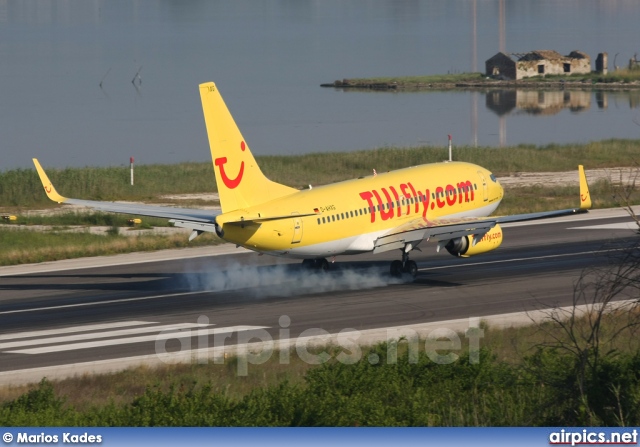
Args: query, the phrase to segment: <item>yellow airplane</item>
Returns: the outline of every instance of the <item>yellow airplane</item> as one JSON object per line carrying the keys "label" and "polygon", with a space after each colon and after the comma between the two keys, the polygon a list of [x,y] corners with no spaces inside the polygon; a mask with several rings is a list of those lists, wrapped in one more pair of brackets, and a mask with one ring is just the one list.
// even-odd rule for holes
{"label": "yellow airplane", "polygon": [[272,181],[264,176],[214,83],[200,84],[200,93],[221,207],[220,214],[204,210],[117,203],[66,198],[57,193],[37,159],[33,160],[48,197],[55,202],[89,207],[104,211],[167,218],[176,226],[193,230],[189,240],[204,232],[214,232],[224,240],[257,252],[278,256],[303,259],[309,267],[329,269],[328,257],[395,250],[401,251],[401,259],[391,262],[391,275],[406,273],[417,276],[417,265],[408,256],[423,241],[437,242],[437,251],[444,247],[453,256],[473,256],[496,249],[502,243],[503,235],[500,223],[546,218],[585,212],[592,206],[583,166],[579,166],[580,207],[572,209],[489,218],[503,198],[503,189],[491,172],[477,165],[461,162],[449,162],[426,164],[360,178],[302,190],[295,189]]}

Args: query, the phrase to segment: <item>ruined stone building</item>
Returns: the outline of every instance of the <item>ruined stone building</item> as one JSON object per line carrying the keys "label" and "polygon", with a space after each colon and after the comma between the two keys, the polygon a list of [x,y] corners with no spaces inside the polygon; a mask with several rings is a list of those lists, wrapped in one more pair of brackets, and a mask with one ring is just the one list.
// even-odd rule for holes
{"label": "ruined stone building", "polygon": [[578,51],[572,51],[568,56],[563,56],[558,52],[551,50],[537,50],[526,53],[506,53],[500,52],[495,55],[486,61],[486,75],[502,79],[518,80],[529,77],[539,76],[543,76],[547,74],[560,75],[564,74],[567,75],[577,73],[585,74],[590,73],[591,69],[590,57],[585,53]]}

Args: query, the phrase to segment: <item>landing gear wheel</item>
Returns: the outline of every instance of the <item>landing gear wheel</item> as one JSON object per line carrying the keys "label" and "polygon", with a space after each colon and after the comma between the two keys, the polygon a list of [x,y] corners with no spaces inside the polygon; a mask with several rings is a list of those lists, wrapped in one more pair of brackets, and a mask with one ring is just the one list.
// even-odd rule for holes
{"label": "landing gear wheel", "polygon": [[390,274],[395,277],[400,277],[403,269],[402,261],[396,260],[392,262],[390,266]]}
{"label": "landing gear wheel", "polygon": [[414,279],[417,275],[418,269],[416,262],[411,260],[408,260],[405,264],[402,272],[409,273]]}
{"label": "landing gear wheel", "polygon": [[330,265],[328,261],[324,258],[318,258],[314,259],[304,259],[302,262],[302,266],[309,269],[326,271],[330,269]]}
{"label": "landing gear wheel", "polygon": [[409,253],[415,246],[411,244],[406,244],[402,250],[401,248],[402,257],[402,261],[398,260],[392,261],[390,268],[390,272],[393,277],[401,277],[404,273],[411,275],[411,277],[415,279],[417,277],[418,269],[417,265],[415,261],[409,260]]}
{"label": "landing gear wheel", "polygon": [[330,265],[328,261],[326,259],[322,258],[317,260],[317,265],[319,269],[325,272],[329,271],[330,267]]}

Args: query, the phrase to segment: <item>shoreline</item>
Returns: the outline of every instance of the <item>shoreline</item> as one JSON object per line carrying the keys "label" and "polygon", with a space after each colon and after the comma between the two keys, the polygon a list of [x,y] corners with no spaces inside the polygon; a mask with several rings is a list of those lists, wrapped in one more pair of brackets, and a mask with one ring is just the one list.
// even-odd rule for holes
{"label": "shoreline", "polygon": [[432,81],[404,81],[400,78],[388,80],[373,79],[347,79],[337,80],[332,83],[322,83],[319,87],[328,88],[364,90],[387,91],[391,90],[396,91],[449,90],[461,89],[466,90],[520,89],[541,90],[549,89],[554,90],[561,90],[565,89],[578,90],[619,91],[640,89],[640,79],[629,82],[620,81],[610,82],[598,82],[588,78],[577,80],[567,80],[563,79],[553,80],[505,80],[486,79],[451,81],[436,80]]}

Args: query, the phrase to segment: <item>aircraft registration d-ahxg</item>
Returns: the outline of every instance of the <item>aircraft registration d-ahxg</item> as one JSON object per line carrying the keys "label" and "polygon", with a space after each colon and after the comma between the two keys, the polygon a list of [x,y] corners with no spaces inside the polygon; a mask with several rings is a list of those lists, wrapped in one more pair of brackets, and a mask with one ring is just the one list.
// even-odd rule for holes
{"label": "aircraft registration d-ahxg", "polygon": [[424,241],[437,242],[437,250],[444,248],[454,256],[473,256],[496,249],[502,243],[503,235],[500,223],[546,218],[585,212],[592,206],[583,166],[579,166],[580,204],[578,208],[536,213],[491,217],[503,197],[503,189],[491,172],[477,165],[463,162],[447,162],[426,164],[341,182],[300,190],[271,181],[264,176],[214,83],[200,84],[200,93],[222,212],[216,213],[204,210],[96,201],[67,198],[57,193],[37,159],[33,160],[48,197],[55,202],[89,207],[104,211],[167,218],[176,226],[193,230],[189,240],[204,232],[214,232],[224,240],[260,253],[301,259],[311,267],[328,269],[327,257],[395,250],[401,251],[400,259],[392,261],[390,269],[394,276],[404,272],[416,276],[417,264],[409,258],[409,253]]}

